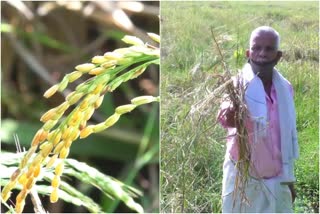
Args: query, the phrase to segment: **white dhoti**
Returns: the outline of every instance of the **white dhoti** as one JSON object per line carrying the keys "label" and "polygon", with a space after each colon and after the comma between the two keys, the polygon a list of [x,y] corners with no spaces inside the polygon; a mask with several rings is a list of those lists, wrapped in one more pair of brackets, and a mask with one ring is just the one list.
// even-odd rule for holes
{"label": "white dhoti", "polygon": [[227,158],[224,164],[223,186],[222,197],[222,212],[225,213],[293,213],[292,198],[291,193],[288,185],[281,182],[282,179],[281,176],[268,179],[263,179],[259,180],[249,177],[248,183],[245,190],[246,196],[249,202],[248,204],[241,202],[239,195],[233,196],[236,172],[234,165],[231,160]]}
{"label": "white dhoti", "polygon": [[287,184],[280,184],[277,178],[273,178],[258,181],[251,178],[245,191],[249,204],[243,203],[239,197],[239,195],[236,196],[234,204],[233,191],[227,195],[223,196],[223,201],[222,212],[225,213],[293,213],[292,204],[292,199],[290,190]]}

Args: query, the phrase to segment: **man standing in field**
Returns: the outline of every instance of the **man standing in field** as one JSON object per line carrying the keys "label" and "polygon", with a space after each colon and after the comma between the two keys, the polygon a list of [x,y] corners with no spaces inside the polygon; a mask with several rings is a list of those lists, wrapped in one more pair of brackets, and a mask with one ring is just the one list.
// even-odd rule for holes
{"label": "man standing in field", "polygon": [[265,212],[273,213],[284,212],[288,213],[293,212],[292,205],[296,196],[293,184],[295,182],[294,169],[294,160],[298,158],[299,153],[298,148],[296,128],[296,123],[292,85],[274,68],[281,57],[282,53],[279,49],[280,37],[277,31],[270,27],[266,26],[262,26],[253,31],[250,38],[250,49],[246,51],[248,62],[241,71],[240,78],[246,84],[245,93],[245,101],[248,111],[248,118],[245,122],[248,133],[248,140],[250,151],[250,166],[248,182],[245,188],[245,194],[249,202],[248,204],[241,202],[239,194],[234,194],[237,171],[235,164],[239,156],[239,146],[236,140],[235,113],[230,102],[224,102],[218,115],[218,119],[222,126],[228,129],[227,148],[223,169],[223,184],[222,193],[223,201],[222,212],[254,212],[258,213]]}

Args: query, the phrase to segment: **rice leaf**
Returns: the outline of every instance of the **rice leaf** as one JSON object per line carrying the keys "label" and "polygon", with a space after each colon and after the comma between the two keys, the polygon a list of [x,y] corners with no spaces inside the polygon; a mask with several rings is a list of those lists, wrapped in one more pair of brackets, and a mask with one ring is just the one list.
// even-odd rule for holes
{"label": "rice leaf", "polygon": [[[112,177],[105,175],[97,170],[82,162],[77,161],[73,159],[65,159],[66,168],[64,171],[63,175],[73,176],[83,182],[95,186],[112,199],[118,199],[124,202],[131,209],[141,213],[143,209],[138,203],[134,202],[133,198],[143,194],[140,191],[121,182]],[[61,181],[59,193],[59,198],[74,205],[86,207],[90,212],[97,213],[102,211],[101,207],[91,199],[64,181]],[[17,168],[25,152],[17,153],[1,152],[1,162],[0,166],[1,176],[1,186],[5,186],[9,181],[11,175]],[[34,188],[39,194],[50,195],[52,188],[48,182],[48,185],[35,185]],[[50,183],[54,177],[54,173],[52,169],[47,170],[43,169],[43,173],[38,177],[38,181],[44,179]],[[21,185],[18,185],[14,188],[21,190]]]}
{"label": "rice leaf", "polygon": [[[59,198],[65,201],[73,204],[77,206],[82,206],[86,207],[89,211],[94,213],[101,212],[101,207],[88,197],[84,195],[80,192],[65,182],[61,182],[61,188],[59,191]],[[47,195],[49,196],[51,192],[52,191],[50,186],[41,185],[37,185],[33,187],[37,192],[38,193],[43,195]],[[6,185],[9,181],[9,179],[5,179],[1,178],[1,184],[2,186]],[[50,176],[44,176],[47,178],[54,178],[52,172]],[[21,186],[17,186],[15,189],[22,190]],[[8,206],[8,204],[5,205]]]}
{"label": "rice leaf", "polygon": [[140,213],[143,213],[143,208],[138,203],[134,202],[133,197],[138,195],[142,195],[142,193],[136,189],[132,188],[117,180],[109,176],[103,174],[94,168],[93,168],[82,162],[78,162],[77,160],[72,159],[68,159],[64,161],[69,167],[63,172],[66,174],[75,177],[85,183],[93,185],[99,189],[105,194],[109,197],[114,199],[118,199],[125,203],[128,207]]}

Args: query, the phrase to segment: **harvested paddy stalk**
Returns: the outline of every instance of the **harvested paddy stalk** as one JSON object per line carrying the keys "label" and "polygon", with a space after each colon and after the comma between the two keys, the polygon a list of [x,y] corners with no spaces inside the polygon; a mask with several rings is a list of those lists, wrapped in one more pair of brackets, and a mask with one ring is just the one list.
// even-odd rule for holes
{"label": "harvested paddy stalk", "polygon": [[[57,92],[61,92],[67,88],[68,84],[76,80],[85,75],[90,76],[88,80],[80,84],[66,97],[64,102],[58,106],[44,113],[40,119],[43,125],[34,136],[29,149],[21,160],[18,168],[12,175],[9,182],[2,188],[1,196],[5,203],[9,198],[12,191],[17,185],[21,185],[21,190],[16,199],[15,212],[22,213],[25,205],[25,199],[35,185],[39,176],[43,170],[50,170],[54,167],[54,176],[51,180],[51,190],[50,201],[54,204],[59,198],[59,187],[61,183],[61,176],[64,172],[65,159],[68,157],[72,143],[79,138],[87,138],[90,134],[100,132],[112,126],[119,120],[122,115],[130,112],[139,106],[153,102],[159,102],[159,97],[147,96],[141,96],[132,99],[130,104],[120,106],[116,108],[114,114],[101,123],[93,125],[88,125],[87,123],[94,113],[96,109],[100,107],[104,98],[105,93],[112,92],[122,84],[141,75],[150,64],[159,64],[160,49],[146,44],[138,38],[131,36],[125,36],[122,41],[133,46],[126,48],[117,49],[112,52],[108,52],[101,56],[97,56],[93,57],[91,63],[87,63],[81,64],[75,67],[75,71],[66,75],[60,83],[54,85],[44,93],[44,97],[49,98]],[[115,197],[121,200],[131,208],[139,212],[143,211],[140,205],[135,206],[135,202],[131,201],[122,195],[115,195]],[[151,33],[148,35],[157,42],[161,42],[159,36]],[[65,113],[69,109],[71,113]]]}
{"label": "harvested paddy stalk", "polygon": [[235,180],[235,185],[233,195],[233,207],[235,204],[235,200],[238,200],[237,196],[239,195],[241,202],[248,203],[250,202],[247,199],[245,191],[249,176],[250,158],[250,151],[248,139],[248,134],[245,122],[247,120],[248,114],[247,106],[246,106],[244,98],[245,92],[245,86],[240,76],[239,71],[236,76],[232,77],[227,65],[224,60],[223,55],[217,41],[216,40],[212,28],[211,30],[212,36],[218,50],[224,69],[224,73],[221,77],[221,79],[225,84],[225,90],[226,98],[232,107],[235,113],[234,117],[236,132],[236,141],[239,149],[238,160],[236,160],[235,166],[237,170],[237,174]]}
{"label": "harvested paddy stalk", "polygon": [[244,96],[245,86],[243,85],[243,81],[240,80],[239,76],[236,76],[234,80],[237,82],[232,81],[226,86],[226,90],[227,98],[230,102],[235,113],[234,117],[236,132],[236,142],[238,145],[239,150],[238,159],[235,163],[235,166],[237,170],[237,174],[235,180],[235,185],[233,195],[234,198],[233,203],[233,207],[235,204],[235,200],[238,200],[237,196],[239,195],[241,202],[249,203],[246,196],[245,191],[249,175],[250,159],[250,150],[248,138],[248,134],[247,129],[245,125],[245,121],[247,120],[248,114],[247,108],[244,100]]}
{"label": "harvested paddy stalk", "polygon": [[[214,41],[214,44],[217,48],[221,61],[222,67],[224,71],[222,74],[214,75],[218,80],[217,87],[207,96],[203,99],[191,106],[190,114],[194,117],[196,112],[200,114],[200,119],[197,123],[201,123],[202,118],[201,114],[212,107],[213,104],[218,103],[217,101],[224,102],[228,102],[230,106],[235,113],[234,118],[234,123],[236,130],[236,141],[239,149],[238,160],[235,160],[235,166],[237,170],[237,174],[235,180],[235,186],[233,194],[234,197],[233,206],[235,205],[235,200],[239,200],[238,195],[240,198],[241,202],[249,203],[246,196],[245,191],[249,176],[250,158],[250,148],[248,142],[248,134],[247,129],[245,125],[248,115],[247,107],[244,98],[246,85],[244,85],[240,75],[240,71],[236,76],[232,76],[230,71],[225,61],[220,47],[211,29],[212,36]],[[214,126],[217,124],[216,122]]]}

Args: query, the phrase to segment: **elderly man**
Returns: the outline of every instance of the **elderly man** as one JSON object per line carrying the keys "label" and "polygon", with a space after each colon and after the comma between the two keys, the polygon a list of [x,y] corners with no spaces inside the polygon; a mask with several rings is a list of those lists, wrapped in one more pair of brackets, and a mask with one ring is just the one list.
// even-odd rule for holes
{"label": "elderly man", "polygon": [[250,166],[248,183],[245,188],[245,192],[249,203],[242,203],[239,194],[233,194],[235,186],[235,179],[237,174],[237,170],[235,164],[238,159],[238,146],[235,135],[236,131],[235,124],[235,113],[232,107],[228,101],[224,102],[218,115],[219,122],[228,130],[227,147],[223,169],[223,188],[222,192],[223,202],[222,212],[254,212],[259,213],[264,212],[275,213],[280,212],[293,213],[292,204],[296,196],[293,184],[295,182],[294,171],[294,160],[298,158],[298,148],[296,128],[296,123],[292,85],[274,68],[281,57],[282,53],[279,49],[280,37],[277,31],[270,27],[266,26],[261,26],[253,31],[250,38],[250,49],[246,51],[248,61],[240,73],[240,77],[245,85],[245,101],[248,111],[248,118],[245,122],[249,138],[248,142],[250,146]]}

